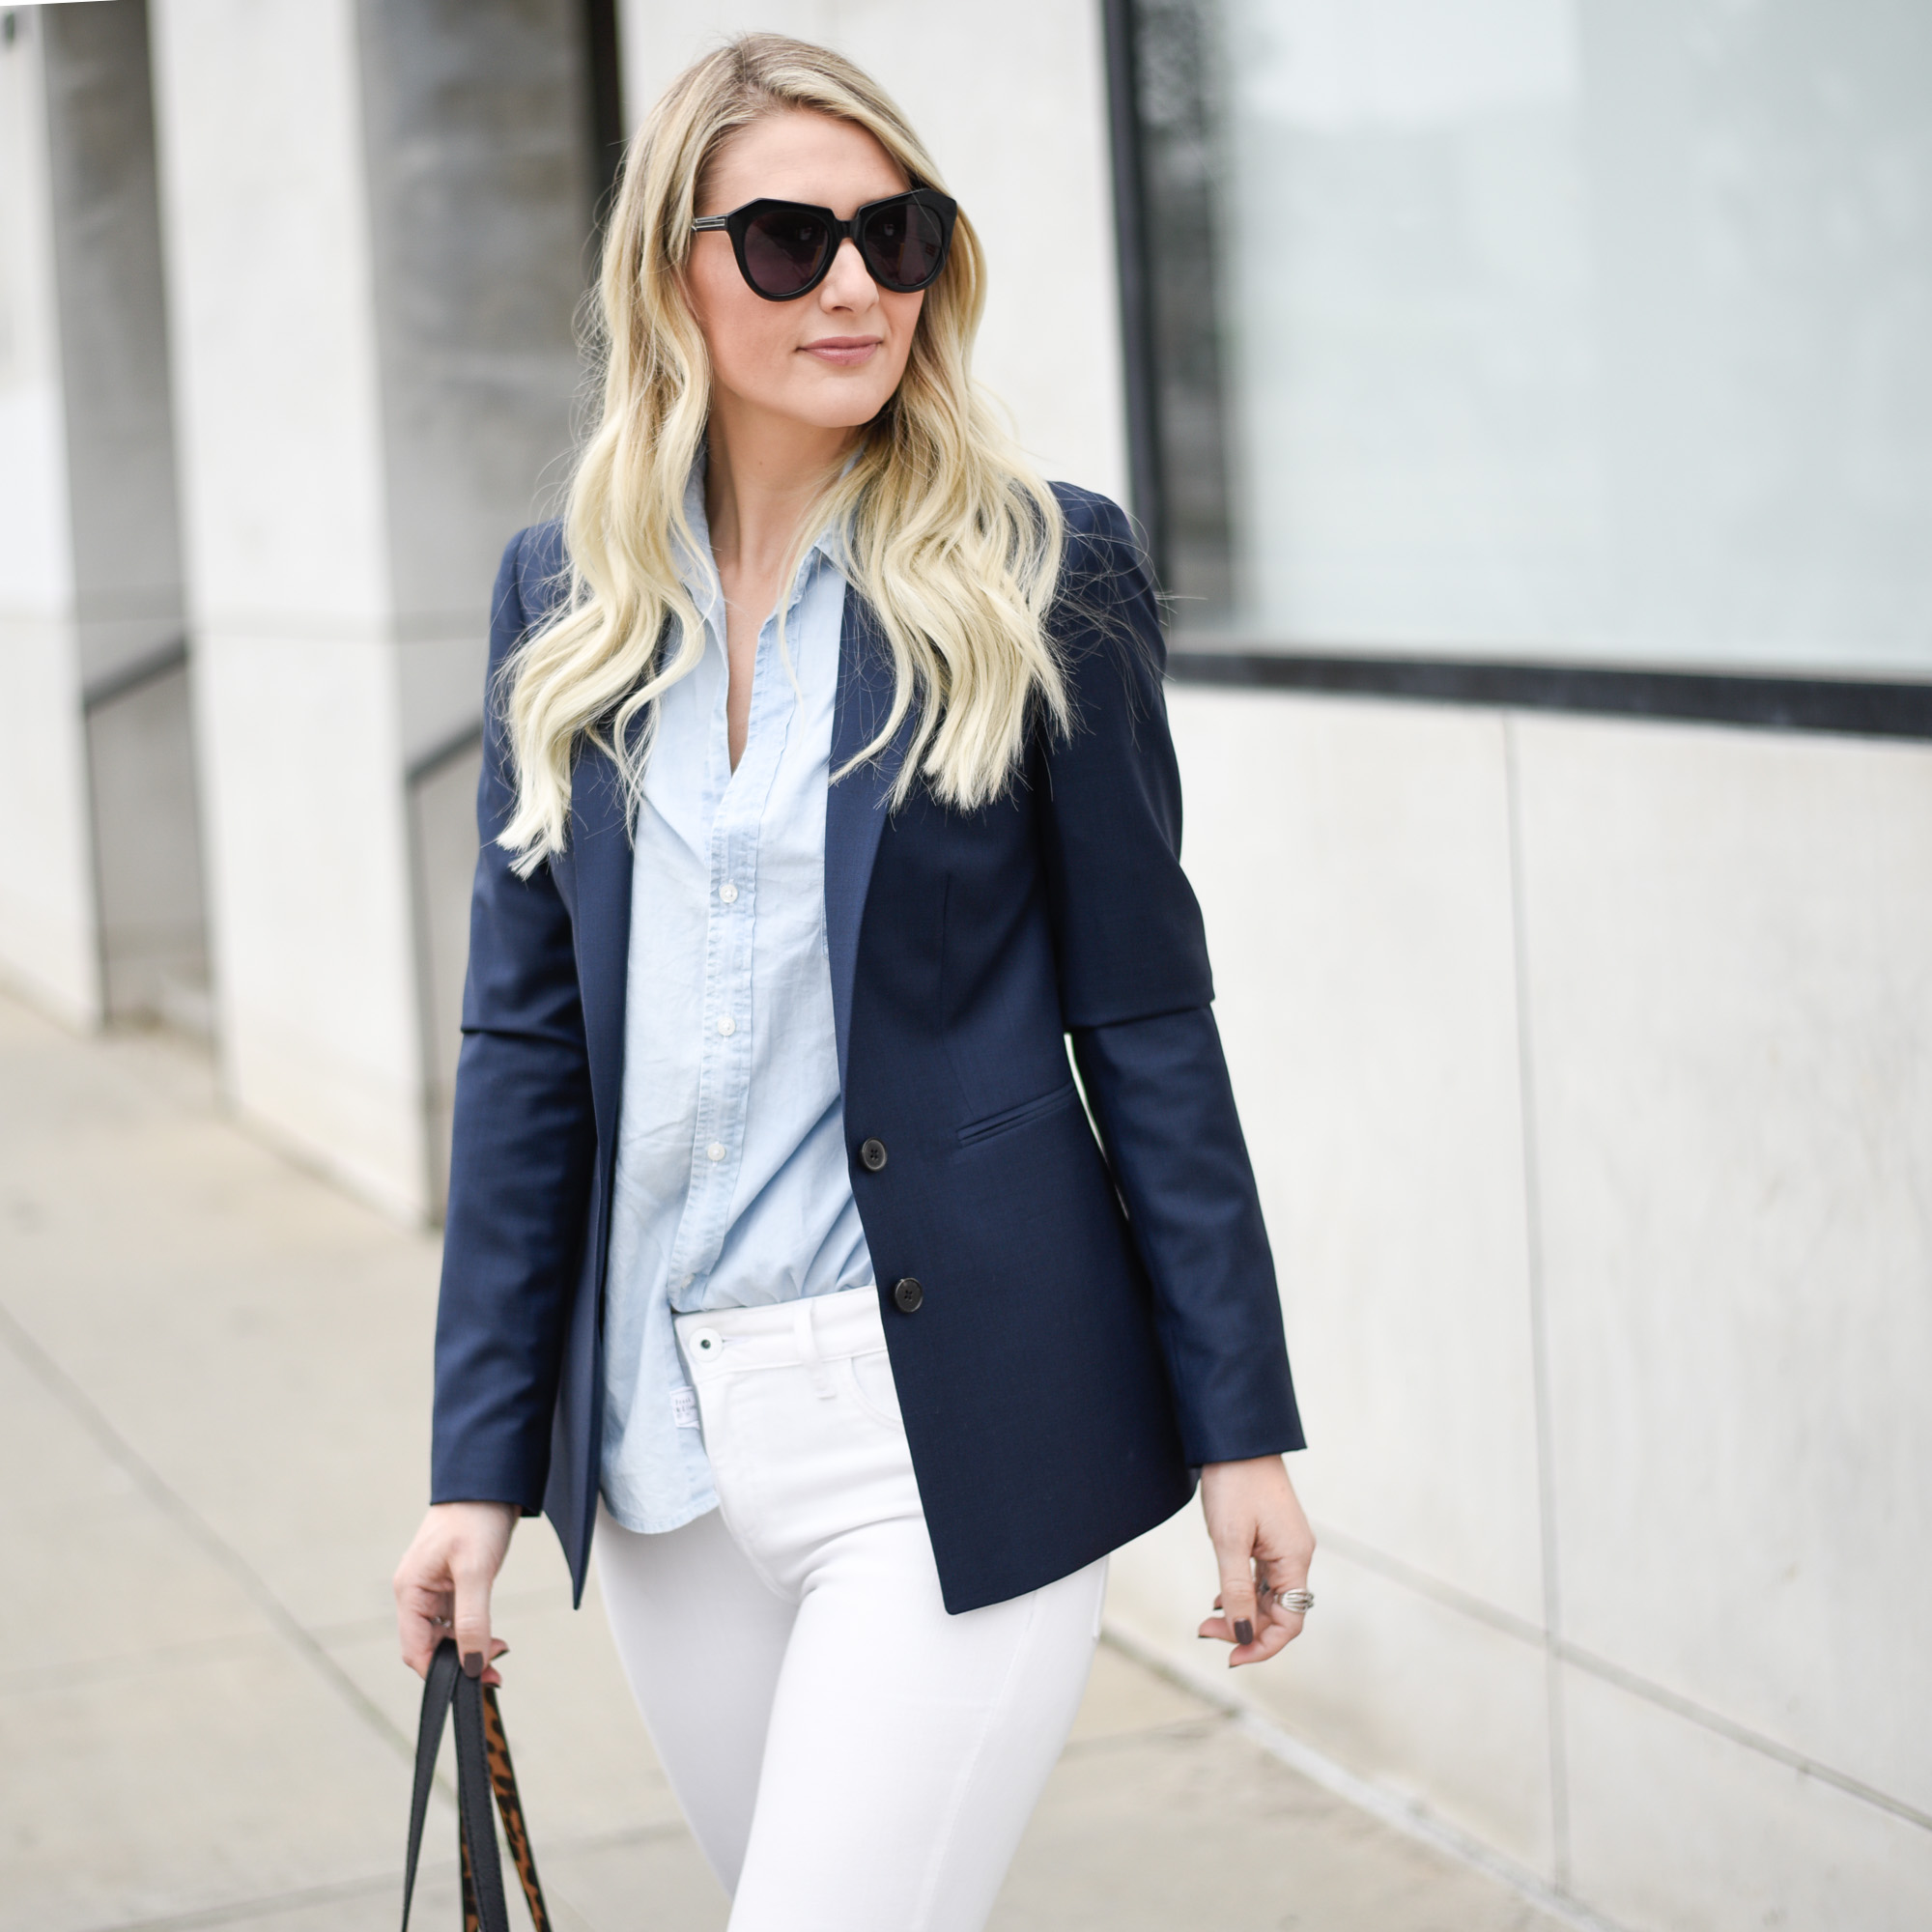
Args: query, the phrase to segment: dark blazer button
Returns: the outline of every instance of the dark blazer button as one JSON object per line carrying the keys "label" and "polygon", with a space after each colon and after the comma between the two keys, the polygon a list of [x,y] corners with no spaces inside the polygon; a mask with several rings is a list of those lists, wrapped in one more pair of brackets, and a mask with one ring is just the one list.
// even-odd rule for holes
{"label": "dark blazer button", "polygon": [[916,1312],[922,1305],[923,1293],[922,1285],[916,1278],[906,1277],[897,1281],[893,1290],[893,1296],[895,1304],[901,1312],[908,1314]]}
{"label": "dark blazer button", "polygon": [[864,1166],[869,1171],[877,1173],[887,1164],[888,1154],[884,1144],[876,1138],[868,1138],[861,1145],[860,1157]]}

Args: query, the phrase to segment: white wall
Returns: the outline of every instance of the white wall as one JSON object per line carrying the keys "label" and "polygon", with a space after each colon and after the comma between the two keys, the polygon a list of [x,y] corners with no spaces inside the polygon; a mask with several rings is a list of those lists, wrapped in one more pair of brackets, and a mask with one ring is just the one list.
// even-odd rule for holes
{"label": "white wall", "polygon": [[356,40],[353,0],[261,8],[239,0],[158,0],[155,10],[156,91],[215,952],[220,1040],[228,1088],[242,1109],[370,1194],[404,1211],[420,1204],[424,1167],[389,584],[378,359]]}
{"label": "white wall", "polygon": [[[1917,746],[1179,688],[1170,699],[1187,789],[1187,864],[1207,907],[1223,1026],[1283,1277],[1286,1316],[1313,1447],[1295,1468],[1322,1540],[1308,1634],[1286,1661],[1239,1686],[1300,1735],[1621,1922],[1636,1927],[1918,1926],[1932,1920],[1932,1764],[1921,1740],[1932,1677],[1920,1608],[1932,1538],[1932,1231],[1923,1178],[1931,1171],[1932,752]],[[1111,1613],[1191,1669],[1213,1575],[1191,1513],[1117,1558]]]}
{"label": "white wall", "polygon": [[204,979],[191,750],[186,731],[171,421],[154,167],[147,37],[141,0],[97,0],[85,7],[10,11],[0,50],[0,804],[16,854],[0,888],[0,971],[71,1023],[154,1011],[173,982]]}
{"label": "white wall", "polygon": [[1050,474],[1125,499],[1126,465],[1099,8],[1086,0],[995,0],[972,7],[904,5],[902,0],[778,0],[755,8],[738,0],[704,0],[670,8],[658,0],[623,0],[621,18],[627,113],[634,128],[680,69],[733,32],[778,31],[829,44],[867,68],[905,111],[982,238],[990,263],[988,305],[975,373],[1011,411],[1022,440]]}
{"label": "white wall", "polygon": [[569,447],[569,408],[579,378],[571,328],[590,198],[579,10],[568,0],[428,13],[396,0],[155,0],[157,94],[222,1054],[229,1091],[244,1114],[374,1200],[413,1219],[434,1202],[424,972],[406,798],[408,768],[481,719],[490,587],[501,544],[541,510],[545,472]]}

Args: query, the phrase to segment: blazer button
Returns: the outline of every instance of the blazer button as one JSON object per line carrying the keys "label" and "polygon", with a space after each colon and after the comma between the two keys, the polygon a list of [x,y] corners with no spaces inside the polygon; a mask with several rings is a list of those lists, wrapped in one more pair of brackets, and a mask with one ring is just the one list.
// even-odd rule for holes
{"label": "blazer button", "polygon": [[882,1142],[875,1138],[869,1138],[863,1142],[860,1151],[861,1162],[867,1170],[875,1173],[883,1169],[888,1159],[887,1150]]}
{"label": "blazer button", "polygon": [[893,1291],[893,1299],[900,1311],[909,1315],[917,1311],[922,1305],[923,1293],[922,1285],[916,1278],[906,1277],[896,1281]]}

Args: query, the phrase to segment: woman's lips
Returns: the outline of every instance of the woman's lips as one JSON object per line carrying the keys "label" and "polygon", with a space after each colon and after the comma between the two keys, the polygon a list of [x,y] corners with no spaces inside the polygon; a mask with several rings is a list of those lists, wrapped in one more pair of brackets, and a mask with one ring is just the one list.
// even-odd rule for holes
{"label": "woman's lips", "polygon": [[853,367],[864,364],[880,345],[882,338],[868,337],[835,337],[823,338],[802,346],[803,352],[812,355],[831,366]]}

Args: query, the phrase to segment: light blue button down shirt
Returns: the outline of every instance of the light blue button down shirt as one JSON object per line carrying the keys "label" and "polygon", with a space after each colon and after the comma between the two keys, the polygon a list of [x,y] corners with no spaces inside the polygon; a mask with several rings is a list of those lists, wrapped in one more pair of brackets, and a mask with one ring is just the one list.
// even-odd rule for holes
{"label": "light blue button down shirt", "polygon": [[635,849],[624,1065],[607,1293],[602,1494],[615,1520],[634,1531],[666,1532],[714,1508],[717,1500],[672,1328],[674,1313],[767,1304],[870,1284],[874,1278],[847,1171],[824,909],[824,829],[845,582],[829,531],[805,556],[790,590],[782,653],[775,614],[759,631],[746,742],[737,770],[728,761],[724,606],[709,544],[699,465],[685,503],[700,550],[683,573],[706,624],[701,664],[660,698]]}

